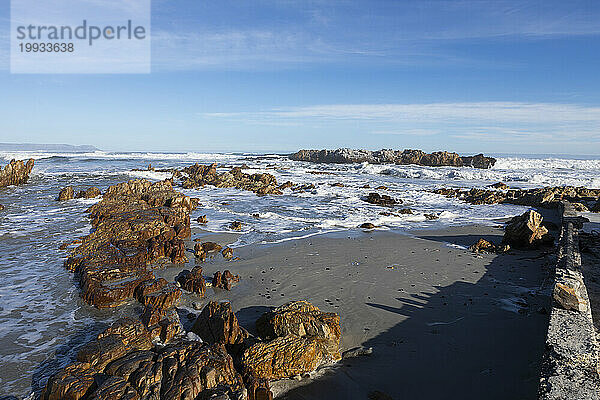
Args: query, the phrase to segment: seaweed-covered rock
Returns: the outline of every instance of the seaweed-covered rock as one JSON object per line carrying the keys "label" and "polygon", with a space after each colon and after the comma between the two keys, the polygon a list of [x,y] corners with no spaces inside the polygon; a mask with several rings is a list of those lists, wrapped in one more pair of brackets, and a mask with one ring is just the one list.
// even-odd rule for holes
{"label": "seaweed-covered rock", "polygon": [[18,185],[26,183],[32,170],[34,165],[34,159],[30,159],[25,163],[21,160],[11,160],[4,168],[0,168],[0,187],[4,187],[12,185]]}

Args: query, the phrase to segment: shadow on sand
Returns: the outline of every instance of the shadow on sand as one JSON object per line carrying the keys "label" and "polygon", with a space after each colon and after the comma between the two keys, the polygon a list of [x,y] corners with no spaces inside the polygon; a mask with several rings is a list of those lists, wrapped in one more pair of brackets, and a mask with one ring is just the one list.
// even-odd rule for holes
{"label": "shadow on sand", "polygon": [[[517,252],[494,257],[486,267],[485,274],[475,283],[458,280],[448,286],[436,287],[435,293],[421,292],[404,298],[398,297],[396,306],[373,303],[364,304],[385,319],[385,313],[397,313],[407,318],[392,328],[365,342],[364,346],[373,348],[373,355],[343,360],[339,366],[307,384],[291,390],[281,397],[285,399],[475,399],[536,399],[540,365],[548,323],[549,295],[547,273],[538,252]],[[468,246],[480,237],[464,236],[430,236],[422,238]],[[502,237],[490,235],[489,239],[499,242]]]}

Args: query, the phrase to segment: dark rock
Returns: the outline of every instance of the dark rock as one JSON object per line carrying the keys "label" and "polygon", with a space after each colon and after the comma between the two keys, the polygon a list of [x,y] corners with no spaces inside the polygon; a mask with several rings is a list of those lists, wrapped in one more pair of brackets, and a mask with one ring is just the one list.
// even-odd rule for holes
{"label": "dark rock", "polygon": [[425,213],[424,216],[427,220],[435,220],[439,219],[439,215],[430,213]]}
{"label": "dark rock", "polygon": [[248,394],[248,400],[273,400],[273,394],[270,389],[269,380],[265,379],[258,378],[255,376],[251,376],[246,379],[246,386]]}
{"label": "dark rock", "polygon": [[506,184],[502,182],[499,182],[489,186],[492,188],[493,188],[501,190],[508,190],[509,188],[510,187]]}
{"label": "dark rock", "polygon": [[84,191],[80,191],[77,195],[76,198],[83,198],[88,199],[97,197],[101,195],[101,192],[99,188],[95,187],[91,187]]}
{"label": "dark rock", "polygon": [[371,223],[364,223],[360,225],[359,228],[366,229],[375,229],[377,226]]}
{"label": "dark rock", "polygon": [[485,157],[482,153],[474,156],[460,157],[462,161],[463,166],[469,167],[468,166],[476,168],[485,169],[490,168],[495,165],[496,159],[489,157]]}
{"label": "dark rock", "polygon": [[305,161],[319,163],[361,163],[366,162],[374,164],[379,164],[392,163],[404,165],[412,164],[416,165],[433,166],[454,166],[458,167],[467,166],[478,168],[489,168],[494,165],[496,160],[489,157],[485,157],[481,154],[474,156],[462,157],[455,153],[443,152],[436,152],[429,154],[419,150],[382,150],[376,151],[341,149],[335,150],[301,150],[291,155],[290,158],[296,161]]}
{"label": "dark rock", "polygon": [[74,198],[74,190],[72,186],[68,186],[64,188],[60,190],[60,192],[57,199],[59,201],[63,201],[70,200]]}
{"label": "dark rock", "polygon": [[237,231],[241,231],[242,227],[242,222],[239,221],[235,221],[230,224],[230,229],[233,230]]}
{"label": "dark rock", "polygon": [[34,159],[29,159],[26,164],[21,160],[11,160],[4,168],[0,168],[0,187],[4,187],[12,185],[18,185],[23,184],[27,182],[32,169],[34,165]]}
{"label": "dark rock", "polygon": [[208,220],[206,215],[203,215],[197,218],[197,222],[201,224],[205,224],[209,221]]}
{"label": "dark rock", "polygon": [[0,205],[0,211],[3,211],[5,207],[1,204]]}
{"label": "dark rock", "polygon": [[504,245],[497,245],[482,238],[480,238],[477,243],[469,247],[469,250],[479,253],[479,252],[500,253],[504,253],[510,250],[510,246],[506,244]]}
{"label": "dark rock", "polygon": [[580,203],[585,206],[586,203],[600,199],[600,189],[590,189],[582,187],[574,187],[567,186],[563,187],[550,187],[530,189],[509,189],[505,191],[479,189],[475,188],[469,190],[453,189],[445,188],[434,190],[433,192],[447,197],[456,198],[472,204],[491,204],[506,203],[541,208],[555,209],[561,200],[566,200],[572,203]]}
{"label": "dark rock", "polygon": [[516,216],[509,221],[506,226],[502,244],[507,244],[512,247],[521,248],[531,248],[538,247],[545,244],[551,244],[554,238],[549,234],[547,229],[542,225],[543,217],[535,211],[531,210],[520,216]]}
{"label": "dark rock", "polygon": [[363,200],[371,204],[373,204],[383,206],[391,206],[402,203],[402,200],[397,200],[387,195],[381,195],[378,193],[372,192],[365,198]]}

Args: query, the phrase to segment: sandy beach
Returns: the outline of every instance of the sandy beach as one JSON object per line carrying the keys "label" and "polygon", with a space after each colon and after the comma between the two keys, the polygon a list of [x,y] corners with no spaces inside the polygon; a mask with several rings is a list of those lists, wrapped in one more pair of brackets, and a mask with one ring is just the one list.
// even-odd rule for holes
{"label": "sandy beach", "polygon": [[[197,310],[210,300],[230,301],[242,325],[251,332],[255,332],[254,321],[269,308],[292,300],[307,299],[324,311],[335,312],[340,315],[342,327],[342,352],[359,346],[372,347],[372,355],[345,359],[341,362],[300,380],[283,380],[272,385],[277,398],[293,399],[436,398],[463,398],[467,399],[496,398],[526,399],[534,397],[538,386],[539,367],[547,325],[549,301],[548,259],[538,252],[517,252],[501,255],[477,254],[463,248],[481,237],[498,241],[503,233],[501,228],[472,225],[441,230],[416,231],[406,234],[375,231],[324,235],[272,245],[256,245],[235,249],[236,261],[226,261],[219,254],[203,263],[204,274],[208,277],[218,270],[228,269],[242,276],[241,282],[229,292],[209,288],[204,300],[186,292],[179,309],[183,326],[189,329]],[[195,230],[191,236],[224,244],[235,242],[236,234],[217,235]],[[181,269],[169,268],[158,273],[171,281]]]}

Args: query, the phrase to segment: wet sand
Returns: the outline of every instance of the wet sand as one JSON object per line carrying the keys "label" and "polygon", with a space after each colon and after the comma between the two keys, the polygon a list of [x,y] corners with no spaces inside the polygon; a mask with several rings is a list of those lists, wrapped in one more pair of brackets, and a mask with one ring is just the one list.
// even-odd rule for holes
{"label": "wet sand", "polygon": [[[288,399],[345,399],[390,398],[533,399],[537,394],[539,368],[547,327],[551,283],[548,276],[548,259],[539,252],[516,251],[505,255],[475,254],[459,246],[469,246],[480,237],[500,241],[502,232],[500,227],[468,226],[435,231],[414,232],[410,235],[373,231],[320,236],[273,245],[256,245],[235,249],[236,261],[226,261],[219,254],[203,264],[205,276],[211,276],[215,271],[227,269],[242,276],[242,281],[229,292],[208,287],[205,299],[186,293],[181,304],[182,321],[188,328],[195,309],[211,300],[230,300],[243,326],[253,333],[255,320],[269,307],[300,299],[308,300],[323,310],[339,313],[342,323],[342,352],[360,345],[373,348],[373,355],[347,359],[300,381],[284,380],[272,385],[278,397]],[[191,236],[224,244],[235,242],[237,234],[215,235],[196,229]],[[158,273],[171,281],[182,268],[167,268]],[[186,268],[193,266],[193,254],[189,253],[191,263]]]}

